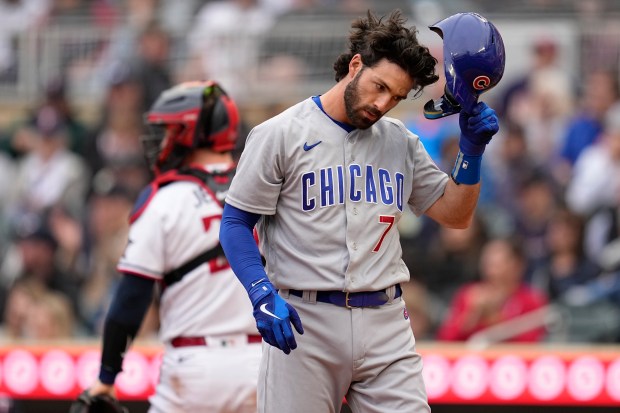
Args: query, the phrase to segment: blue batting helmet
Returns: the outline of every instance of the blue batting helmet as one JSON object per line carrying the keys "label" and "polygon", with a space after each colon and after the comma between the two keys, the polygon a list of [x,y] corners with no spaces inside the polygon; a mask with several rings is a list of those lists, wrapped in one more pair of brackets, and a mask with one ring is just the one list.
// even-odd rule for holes
{"label": "blue batting helmet", "polygon": [[505,65],[505,54],[503,40],[497,28],[489,21],[479,14],[470,12],[455,14],[428,27],[443,38],[444,66],[446,81],[444,96],[435,101],[431,100],[425,106],[424,111],[427,118],[434,119],[457,113],[461,111],[470,112],[477,102],[480,95],[494,87],[502,78]]}

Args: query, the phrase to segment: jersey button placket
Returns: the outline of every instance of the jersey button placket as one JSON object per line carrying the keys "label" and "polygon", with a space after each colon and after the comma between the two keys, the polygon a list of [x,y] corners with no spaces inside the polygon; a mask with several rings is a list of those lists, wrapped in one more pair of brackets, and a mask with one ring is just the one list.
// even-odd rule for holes
{"label": "jersey button placket", "polygon": [[352,146],[355,142],[355,138],[350,136],[349,136],[347,140],[347,142],[349,145],[349,155],[350,163],[354,163],[355,161],[355,155],[353,152],[353,148]]}
{"label": "jersey button placket", "polygon": [[[358,242],[353,239],[359,239],[360,213],[361,213],[356,202],[346,198],[345,207],[347,219],[347,243],[350,261],[349,265],[358,261]],[[349,134],[346,139],[346,143],[344,149],[344,159],[346,164],[347,178],[346,176],[347,187],[346,191],[352,191],[349,186],[351,178],[351,165],[355,164],[356,159],[355,150],[356,137]],[[353,275],[349,270],[345,275],[345,288],[353,288],[355,283]],[[356,177],[356,185],[360,185],[360,178]]]}

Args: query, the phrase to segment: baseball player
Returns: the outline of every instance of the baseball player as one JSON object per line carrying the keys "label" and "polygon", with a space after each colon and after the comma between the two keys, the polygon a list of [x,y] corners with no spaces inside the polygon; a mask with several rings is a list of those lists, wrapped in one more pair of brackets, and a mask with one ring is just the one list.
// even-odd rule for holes
{"label": "baseball player", "polygon": [[124,274],[106,318],[103,340],[102,360],[99,378],[88,391],[89,395],[107,394],[114,395],[114,381],[121,368],[124,354],[138,330],[152,297],[154,282],[161,286],[159,335],[165,346],[159,381],[155,393],[150,399],[150,413],[195,412],[256,412],[256,390],[261,351],[260,340],[245,291],[237,281],[223,254],[218,238],[224,198],[235,170],[232,154],[237,139],[239,118],[236,105],[216,82],[185,82],[163,92],[145,117],[153,133],[143,140],[146,157],[156,177],[141,194],[132,213],[128,244],[117,268]]}
{"label": "baseball player", "polygon": [[[347,52],[338,57],[334,65],[337,83],[323,95],[310,97],[255,127],[249,135],[226,201],[220,235],[227,258],[248,293],[259,330],[264,340],[258,391],[258,412],[339,412],[344,395],[353,412],[410,413],[430,412],[422,376],[422,364],[401,296],[400,283],[408,281],[410,272],[402,261],[397,225],[406,207],[449,227],[464,228],[471,223],[480,190],[479,175],[482,152],[499,127],[495,112],[484,103],[462,99],[461,90],[454,89],[453,110],[462,100],[465,105],[460,112],[460,153],[451,176],[439,171],[416,136],[407,130],[399,120],[384,116],[412,91],[418,92],[439,79],[435,72],[436,59],[417,41],[415,28],[405,28],[403,15],[396,11],[381,20],[371,13],[353,23]],[[488,21],[476,15],[469,15],[458,28],[487,42],[474,47],[472,55],[502,41],[499,37],[490,42]],[[261,250],[255,245],[251,232],[256,223]],[[266,260],[265,269],[261,262],[261,252]],[[442,111],[441,102],[434,111]]]}

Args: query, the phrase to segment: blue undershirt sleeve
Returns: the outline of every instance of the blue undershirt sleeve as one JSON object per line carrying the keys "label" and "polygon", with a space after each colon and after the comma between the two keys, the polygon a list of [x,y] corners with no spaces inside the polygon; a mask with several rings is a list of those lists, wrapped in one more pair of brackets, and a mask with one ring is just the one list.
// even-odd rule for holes
{"label": "blue undershirt sleeve", "polygon": [[256,285],[257,281],[264,280],[268,280],[261,258],[260,252],[253,235],[253,228],[260,218],[261,215],[248,212],[227,204],[225,204],[220,231],[220,242],[223,248],[229,263],[235,274],[248,292],[253,288],[252,284]]}

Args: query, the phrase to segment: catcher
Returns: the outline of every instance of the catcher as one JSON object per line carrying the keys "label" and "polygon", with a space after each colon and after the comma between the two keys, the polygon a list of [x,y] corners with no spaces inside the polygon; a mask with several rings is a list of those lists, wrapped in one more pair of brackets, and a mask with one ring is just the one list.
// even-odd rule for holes
{"label": "catcher", "polygon": [[[150,413],[191,412],[255,412],[257,379],[261,353],[261,338],[256,329],[251,307],[244,289],[236,279],[221,249],[218,236],[224,199],[235,170],[233,154],[238,135],[239,118],[236,104],[215,81],[183,83],[162,93],[145,116],[152,133],[143,140],[145,155],[156,177],[140,195],[131,216],[128,243],[117,268],[123,275],[106,318],[99,378],[73,404],[71,413],[102,411],[123,411],[115,398],[114,382],[121,369],[124,355],[136,334],[152,299],[155,282],[161,285],[159,335],[165,346],[159,381],[155,393],[150,399]],[[102,406],[105,410],[93,410]]]}

